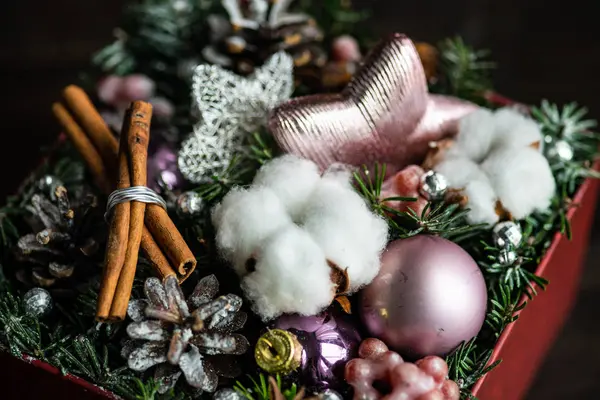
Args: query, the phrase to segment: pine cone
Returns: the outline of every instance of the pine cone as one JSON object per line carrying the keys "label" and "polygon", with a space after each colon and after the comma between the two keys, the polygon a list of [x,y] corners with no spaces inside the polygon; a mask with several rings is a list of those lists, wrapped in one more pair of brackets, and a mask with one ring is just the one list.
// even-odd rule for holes
{"label": "pine cone", "polygon": [[203,49],[203,56],[209,62],[231,70],[241,75],[251,74],[255,68],[260,66],[271,56],[279,51],[285,51],[293,57],[297,79],[304,80],[308,78],[319,80],[320,71],[327,61],[327,53],[322,49],[323,34],[312,18],[304,14],[291,14],[286,12],[292,0],[251,0],[247,1],[223,0],[223,5],[229,14],[229,20],[219,16],[212,16],[209,20],[212,36],[212,44]]}
{"label": "pine cone", "polygon": [[159,393],[165,393],[173,387],[182,373],[190,386],[208,392],[215,392],[220,376],[232,378],[242,373],[232,355],[241,355],[249,349],[249,342],[242,334],[231,333],[243,328],[248,315],[240,311],[242,299],[236,295],[228,294],[214,299],[219,289],[219,282],[213,274],[200,280],[187,302],[175,277],[167,277],[162,285],[158,278],[148,278],[145,283],[145,294],[148,299],[132,300],[129,305],[128,314],[134,322],[128,325],[127,332],[132,341],[126,342],[121,354],[128,360],[128,367],[137,371],[144,371],[155,366],[154,376],[160,383]]}
{"label": "pine cone", "polygon": [[75,282],[101,271],[96,267],[101,260],[95,258],[101,245],[100,240],[105,236],[101,227],[105,225],[98,210],[96,197],[88,194],[80,196],[79,202],[70,203],[65,186],[57,186],[53,189],[51,198],[39,193],[34,194],[31,199],[31,205],[27,207],[31,215],[27,222],[35,233],[29,233],[19,239],[16,246],[15,253],[17,260],[25,264],[17,271],[17,278],[24,283],[45,287],[56,287],[59,281],[64,283],[63,288],[72,288]]}

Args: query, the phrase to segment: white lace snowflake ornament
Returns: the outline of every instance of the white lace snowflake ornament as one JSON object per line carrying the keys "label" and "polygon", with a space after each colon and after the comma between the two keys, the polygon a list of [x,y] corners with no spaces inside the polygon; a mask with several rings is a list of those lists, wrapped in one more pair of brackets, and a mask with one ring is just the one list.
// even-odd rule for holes
{"label": "white lace snowflake ornament", "polygon": [[248,77],[242,77],[215,65],[200,65],[194,71],[192,91],[194,107],[198,113],[199,121],[192,134],[183,144],[179,152],[178,162],[180,170],[186,179],[194,183],[200,183],[210,181],[212,177],[221,173],[228,167],[234,154],[242,152],[245,138],[266,123],[268,112],[281,102],[290,98],[293,88],[293,60],[287,53],[281,52],[275,54],[261,67]]}

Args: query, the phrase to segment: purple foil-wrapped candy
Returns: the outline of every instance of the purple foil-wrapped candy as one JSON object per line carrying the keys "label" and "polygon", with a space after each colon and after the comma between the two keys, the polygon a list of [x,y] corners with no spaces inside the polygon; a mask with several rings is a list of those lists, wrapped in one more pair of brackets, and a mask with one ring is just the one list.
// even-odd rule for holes
{"label": "purple foil-wrapped candy", "polygon": [[352,316],[329,310],[317,316],[284,315],[275,322],[274,328],[287,330],[295,334],[303,347],[300,371],[303,383],[311,390],[320,391],[330,388],[338,389],[344,378],[344,367],[347,361],[357,356],[358,347],[361,341],[361,337],[357,329],[357,323],[353,321]]}
{"label": "purple foil-wrapped candy", "polygon": [[178,189],[183,185],[184,179],[178,168],[177,161],[177,153],[167,144],[158,145],[154,152],[150,154],[148,161],[148,167],[147,178],[148,186],[155,191],[159,191],[163,189],[173,190]]}

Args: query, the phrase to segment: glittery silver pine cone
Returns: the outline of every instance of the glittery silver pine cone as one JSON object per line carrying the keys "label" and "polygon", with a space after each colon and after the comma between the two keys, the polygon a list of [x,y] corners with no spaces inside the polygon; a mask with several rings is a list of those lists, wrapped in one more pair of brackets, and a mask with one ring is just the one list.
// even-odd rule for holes
{"label": "glittery silver pine cone", "polygon": [[146,299],[131,300],[127,312],[133,322],[128,325],[127,332],[131,340],[126,343],[122,350],[122,354],[127,360],[129,368],[136,371],[145,371],[154,366],[154,377],[160,384],[159,393],[165,393],[175,386],[182,374],[188,384],[194,388],[207,392],[214,392],[218,386],[219,376],[234,377],[242,373],[234,356],[243,354],[249,349],[249,341],[242,335],[235,332],[241,329],[246,321],[248,315],[241,311],[242,299],[236,295],[228,294],[215,298],[219,289],[219,282],[213,274],[200,280],[188,300],[186,301],[176,278],[168,276],[162,284],[158,278],[147,278],[144,288]]}

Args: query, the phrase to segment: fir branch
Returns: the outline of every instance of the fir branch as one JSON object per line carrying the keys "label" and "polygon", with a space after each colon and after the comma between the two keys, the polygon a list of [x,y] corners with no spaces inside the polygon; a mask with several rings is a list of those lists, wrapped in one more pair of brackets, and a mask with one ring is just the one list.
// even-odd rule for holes
{"label": "fir branch", "polygon": [[517,290],[512,290],[506,285],[499,285],[489,290],[490,304],[489,310],[484,323],[489,327],[497,339],[507,326],[518,319],[518,313],[527,305],[527,301],[519,302],[521,298],[521,292]]}
{"label": "fir branch", "polygon": [[121,75],[125,75],[137,72],[149,75],[162,74],[170,66],[176,65],[178,60],[193,56],[196,49],[204,47],[209,37],[200,33],[206,23],[206,17],[218,5],[216,1],[206,1],[184,0],[177,1],[153,0],[145,0],[140,3],[130,2],[124,9],[120,28],[115,31],[116,41],[102,49],[93,56],[92,62],[105,72]]}
{"label": "fir branch", "polygon": [[480,349],[476,344],[476,337],[468,342],[464,342],[459,346],[449,355],[446,358],[449,370],[448,374],[449,378],[458,384],[461,392],[461,399],[473,399],[470,389],[478,380],[497,366],[501,361],[499,360],[487,366],[492,354],[492,349],[486,350]]}
{"label": "fir branch", "polygon": [[[247,379],[251,382],[249,384],[245,384],[238,380],[234,386],[234,390],[239,394],[248,400],[271,400],[269,384],[269,377],[261,372],[256,378],[249,375],[247,375]],[[284,384],[280,375],[276,375],[274,378],[278,388],[286,400],[293,400],[298,392],[297,384],[293,383],[286,387]]]}
{"label": "fir branch", "polygon": [[482,260],[478,263],[488,275],[488,279],[496,281],[505,286],[511,291],[523,292],[531,297],[537,294],[536,285],[544,290],[548,282],[545,278],[538,276],[533,272],[526,268],[528,262],[533,260],[521,255],[517,255],[515,262],[509,265],[504,265],[500,260],[501,252],[506,251],[514,251],[518,253],[519,249],[501,249],[482,243],[484,252],[487,253],[487,260]]}
{"label": "fir branch", "polygon": [[303,12],[314,17],[318,25],[328,37],[325,39],[329,42],[334,38],[343,35],[351,35],[357,39],[362,45],[370,40],[370,33],[364,23],[370,18],[372,14],[370,10],[364,8],[359,10],[354,8],[351,1],[347,0],[303,0],[298,2],[298,8]]}
{"label": "fir branch", "polygon": [[466,44],[461,37],[455,38],[447,39],[439,44],[438,49],[440,56],[440,75],[437,83],[433,84],[430,90],[437,93],[447,94],[474,101],[481,103],[483,94],[492,88],[489,76],[490,70],[495,68],[495,63],[488,61],[489,51],[485,50],[475,50]]}
{"label": "fir branch", "polygon": [[591,168],[591,162],[597,158],[600,135],[590,130],[597,126],[596,120],[586,119],[587,109],[579,106],[575,103],[570,103],[561,108],[557,105],[543,100],[540,106],[531,108],[531,115],[538,121],[545,136],[544,141],[546,155],[558,143],[562,141],[573,149],[573,158],[564,160],[549,157],[553,173],[556,179],[559,195],[563,198],[567,198],[573,195],[581,182],[587,178],[600,178],[600,174]]}
{"label": "fir branch", "polygon": [[421,234],[427,234],[436,235],[459,242],[464,241],[479,233],[485,225],[468,225],[465,217],[470,210],[461,208],[456,204],[434,203],[428,203],[422,212],[418,214],[410,208],[406,211],[399,211],[390,207],[386,203],[390,201],[402,201],[407,202],[416,201],[416,198],[401,197],[381,198],[382,188],[386,173],[385,165],[376,164],[372,171],[363,165],[362,171],[354,173],[354,180],[358,191],[367,202],[372,210],[387,220],[391,233],[391,239],[402,239]]}
{"label": "fir branch", "polygon": [[0,332],[4,333],[2,337],[7,344],[11,352],[14,356],[19,357],[24,353],[29,354],[39,359],[46,360],[45,350],[42,341],[41,327],[38,319],[25,313],[20,303],[9,290],[0,297]]}

